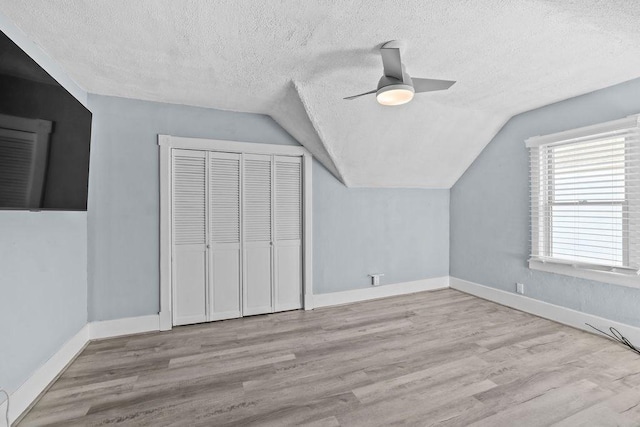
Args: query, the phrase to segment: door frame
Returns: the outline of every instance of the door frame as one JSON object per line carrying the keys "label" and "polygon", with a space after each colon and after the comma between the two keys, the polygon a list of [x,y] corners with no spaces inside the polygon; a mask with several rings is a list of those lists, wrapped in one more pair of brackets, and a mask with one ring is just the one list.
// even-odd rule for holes
{"label": "door frame", "polygon": [[241,142],[211,139],[181,137],[159,134],[158,138],[159,152],[160,198],[160,309],[159,316],[160,330],[171,330],[173,325],[172,318],[172,206],[171,186],[172,178],[172,149],[184,149],[225,152],[243,154],[288,155],[302,157],[303,200],[302,219],[302,271],[303,310],[313,310],[312,302],[313,288],[312,255],[312,154],[302,146],[296,146]]}

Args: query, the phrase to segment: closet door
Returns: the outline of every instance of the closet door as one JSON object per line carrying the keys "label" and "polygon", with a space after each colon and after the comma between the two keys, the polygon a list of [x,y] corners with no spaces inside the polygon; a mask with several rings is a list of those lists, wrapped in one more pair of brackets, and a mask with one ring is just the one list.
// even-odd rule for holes
{"label": "closet door", "polygon": [[172,207],[173,229],[172,273],[173,291],[173,325],[180,325],[207,321],[206,298],[206,272],[207,268],[206,253],[206,152],[173,149]]}
{"label": "closet door", "polygon": [[275,274],[275,310],[280,311],[297,309],[302,308],[302,193],[301,157],[274,156],[275,174],[274,196],[275,204],[275,225],[274,242]]}
{"label": "closet door", "polygon": [[273,312],[272,281],[272,167],[271,156],[263,155],[243,154],[243,208],[244,260],[243,293],[243,316]]}
{"label": "closet door", "polygon": [[217,320],[241,317],[241,244],[240,213],[241,209],[240,190],[240,154],[210,152],[209,157],[209,205],[210,237],[209,302],[209,320]]}

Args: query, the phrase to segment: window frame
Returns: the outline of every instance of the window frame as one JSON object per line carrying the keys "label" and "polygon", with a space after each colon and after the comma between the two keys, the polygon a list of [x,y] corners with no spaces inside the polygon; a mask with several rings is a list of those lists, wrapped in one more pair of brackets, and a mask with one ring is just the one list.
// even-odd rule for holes
{"label": "window frame", "polygon": [[[552,256],[553,236],[552,216],[550,212],[554,206],[563,206],[579,204],[612,206],[617,201],[624,211],[629,202],[627,196],[622,200],[601,200],[589,199],[585,202],[579,201],[566,201],[558,202],[555,198],[555,187],[553,180],[555,173],[550,174],[549,183],[542,183],[540,177],[543,173],[547,174],[549,169],[553,170],[553,156],[551,156],[545,167],[539,160],[537,173],[533,169],[529,179],[529,185],[532,192],[534,184],[533,180],[538,173],[538,198],[543,201],[537,208],[547,213],[543,217],[534,214],[534,201],[530,199],[531,206],[529,222],[530,228],[530,251],[536,246],[541,249],[544,244],[543,252]],[[601,268],[593,263],[582,262],[549,258],[545,259],[536,258],[531,255],[528,260],[529,269],[571,276],[585,279],[631,287],[640,288],[640,278],[639,274],[624,268],[618,269],[602,266]],[[630,128],[638,128],[640,114],[622,119],[547,135],[531,137],[525,141],[528,148],[545,146],[562,141],[592,136],[626,126]],[[629,236],[630,232],[629,219],[622,216],[622,259],[624,265],[629,265],[630,247]],[[541,229],[540,221],[545,221]],[[625,182],[625,193],[628,186]],[[625,157],[625,165],[629,159]],[[542,189],[545,184],[547,188]]]}

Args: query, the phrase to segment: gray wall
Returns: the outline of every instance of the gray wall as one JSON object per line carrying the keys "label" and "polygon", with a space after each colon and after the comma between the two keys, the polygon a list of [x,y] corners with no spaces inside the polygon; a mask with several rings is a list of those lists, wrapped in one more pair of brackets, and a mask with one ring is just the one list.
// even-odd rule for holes
{"label": "gray wall", "polygon": [[[158,313],[159,307],[159,180],[157,134],[164,134],[277,144],[298,145],[295,140],[267,116],[157,103],[94,95],[89,95],[89,104],[93,117],[88,211],[89,255],[89,320],[102,320]],[[448,271],[448,191],[347,189],[328,173],[319,163],[314,162],[314,292],[320,293],[368,286],[367,273],[383,272],[387,283],[446,275]]]}
{"label": "gray wall", "polygon": [[13,392],[76,333],[87,323],[87,257],[86,212],[38,212],[0,211],[0,388]]}
{"label": "gray wall", "polygon": [[526,285],[526,296],[640,327],[640,289],[607,284],[544,272],[529,270],[526,263],[529,252],[529,214],[528,153],[523,142],[529,137],[547,134],[616,119],[640,112],[640,79],[638,79],[521,114],[511,119],[495,137],[451,190],[451,227],[450,270],[452,276],[508,291],[514,291],[516,281]]}
{"label": "gray wall", "polygon": [[[47,212],[1,211],[0,217],[0,386],[12,393],[66,342],[83,327],[87,320],[87,212]],[[7,18],[0,11],[0,29],[36,61],[80,102],[85,105],[87,94],[67,76],[61,66],[56,63]]]}
{"label": "gray wall", "polygon": [[326,293],[366,287],[370,287],[369,273],[385,273],[380,282],[384,284],[402,282],[448,275],[449,257],[449,190],[347,188],[319,163],[314,162],[313,179],[314,293]]}

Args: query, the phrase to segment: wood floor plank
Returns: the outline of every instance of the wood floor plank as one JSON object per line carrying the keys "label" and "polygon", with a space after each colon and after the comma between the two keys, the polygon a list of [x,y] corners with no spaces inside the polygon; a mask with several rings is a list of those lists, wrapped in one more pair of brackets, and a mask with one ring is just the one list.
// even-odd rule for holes
{"label": "wood floor plank", "polygon": [[142,426],[194,426],[271,426],[304,425],[323,427],[404,425],[445,426],[633,425],[640,426],[640,358],[609,340],[449,289],[305,311],[295,311],[175,328],[171,331],[115,338],[91,342],[22,420],[20,425],[100,426],[111,425]]}

